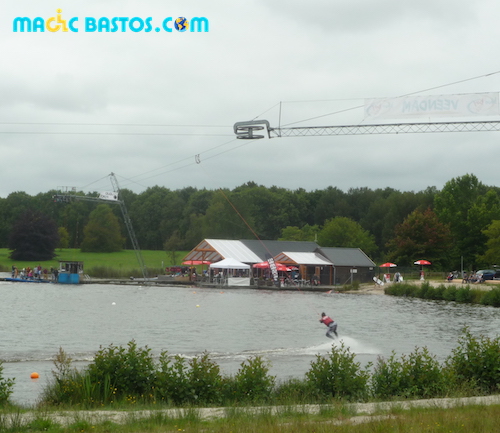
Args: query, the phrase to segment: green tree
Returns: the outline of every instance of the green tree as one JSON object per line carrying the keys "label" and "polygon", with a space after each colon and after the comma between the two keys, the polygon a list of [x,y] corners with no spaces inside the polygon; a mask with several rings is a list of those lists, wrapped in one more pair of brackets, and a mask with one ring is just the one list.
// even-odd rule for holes
{"label": "green tree", "polygon": [[64,227],[67,229],[69,236],[69,248],[79,248],[83,239],[83,230],[88,221],[89,216],[96,204],[88,201],[76,200],[69,203],[54,204],[55,207],[59,208],[60,212],[60,226]]}
{"label": "green tree", "polygon": [[189,221],[189,227],[186,232],[185,237],[185,249],[191,249],[195,247],[199,243],[203,240],[204,236],[203,223],[204,225],[204,215],[199,215],[191,214]]}
{"label": "green tree", "polygon": [[29,209],[37,209],[32,206],[31,196],[24,192],[13,192],[7,196],[7,198],[0,200],[0,247],[6,248],[8,246],[10,234],[14,225],[25,212]]}
{"label": "green tree", "polygon": [[179,231],[175,231],[170,237],[164,244],[164,248],[167,254],[170,258],[172,264],[177,264],[178,254],[179,250],[182,248],[183,242],[180,236]]}
{"label": "green tree", "polygon": [[487,193],[479,197],[469,211],[468,216],[468,225],[471,230],[471,238],[463,240],[463,245],[476,256],[476,265],[481,265],[480,258],[486,251],[488,238],[484,231],[492,222],[492,221],[500,219],[500,198],[497,192],[490,188]]}
{"label": "green tree", "polygon": [[366,187],[362,187],[360,188],[350,188],[346,196],[348,214],[343,215],[361,223],[363,216],[367,214],[372,204],[384,195],[383,190],[372,190]]}
{"label": "green tree", "polygon": [[95,210],[91,212],[88,223],[84,229],[84,238],[81,247],[81,252],[114,252],[122,250],[125,240],[121,233],[120,227],[118,219],[113,213],[109,205],[105,204],[97,205]]}
{"label": "green tree", "polygon": [[315,202],[314,224],[323,225],[327,219],[339,216],[349,217],[349,205],[347,201],[346,194],[341,190],[335,187],[328,187],[327,189],[313,193],[313,202]]}
{"label": "green tree", "polygon": [[254,239],[255,236],[249,227],[253,228],[255,225],[249,211],[250,203],[244,201],[241,196],[231,194],[226,190],[214,195],[202,221],[204,238],[237,239]]}
{"label": "green tree", "polygon": [[486,247],[487,247],[486,251],[484,255],[480,256],[480,261],[490,267],[493,265],[500,264],[500,220],[494,220],[484,231],[483,229],[483,233],[487,238]]}
{"label": "green tree", "polygon": [[141,193],[134,202],[129,210],[130,216],[133,222],[139,245],[145,249],[161,250],[165,239],[169,237],[166,233],[161,233],[160,230],[162,222],[165,218],[165,206],[169,199],[170,190],[164,187],[154,186]]}
{"label": "green tree", "polygon": [[17,223],[13,226],[9,241],[8,248],[12,250],[9,257],[14,260],[39,261],[52,260],[55,256],[55,249],[59,241],[58,230],[55,222],[44,214],[36,210],[27,210],[21,216]]}
{"label": "green tree", "polygon": [[485,252],[486,238],[482,231],[495,219],[500,219],[500,202],[497,192],[481,183],[476,176],[468,174],[461,177],[455,178],[446,183],[441,192],[436,195],[434,203],[434,209],[441,222],[449,225],[452,233],[455,246],[455,260],[462,256],[467,267],[475,268],[477,257]]}
{"label": "green tree", "polygon": [[193,190],[187,199],[179,226],[180,237],[184,239],[184,243],[183,247],[186,249],[191,249],[201,241],[203,240],[203,224],[204,216],[214,194],[214,192],[205,189],[201,190]]}
{"label": "green tree", "polygon": [[8,221],[9,209],[6,203],[6,199],[0,198],[0,248],[7,248],[9,233],[11,229],[11,225]]}
{"label": "green tree", "polygon": [[60,249],[64,248],[68,248],[69,244],[69,235],[68,230],[64,227],[60,227],[58,228],[59,242],[58,246]]}
{"label": "green tree", "polygon": [[314,226],[310,226],[307,224],[301,229],[295,226],[288,226],[282,230],[281,237],[277,240],[284,241],[316,241],[317,235],[319,231],[319,227],[315,225]]}
{"label": "green tree", "polygon": [[234,189],[230,194],[230,200],[234,203],[244,203],[246,213],[253,221],[252,229],[263,239],[276,239],[279,235],[281,228],[287,224],[287,211],[282,207],[287,205],[282,200],[282,190],[276,187],[268,188],[250,183],[248,183]]}
{"label": "green tree", "polygon": [[326,221],[325,224],[318,234],[318,243],[324,247],[344,247],[359,248],[364,251],[367,255],[371,255],[375,253],[377,249],[374,238],[370,233],[362,228],[360,224],[346,217],[336,217]]}
{"label": "green tree", "polygon": [[388,244],[389,249],[388,259],[401,265],[411,265],[415,260],[424,258],[428,260],[437,267],[445,268],[450,265],[450,251],[452,247],[452,238],[449,226],[440,222],[437,216],[430,208],[424,211],[415,210],[400,224],[396,227],[394,238]]}
{"label": "green tree", "polygon": [[395,227],[403,222],[406,217],[416,209],[424,210],[432,206],[436,192],[435,188],[429,188],[424,191],[418,192],[402,192],[394,190],[390,188],[376,190],[376,197],[370,206],[367,212],[363,214],[359,222],[363,228],[374,235],[376,243],[379,248],[379,253],[384,254],[387,249],[387,244],[394,236]]}
{"label": "green tree", "polygon": [[172,191],[163,187],[156,186],[148,189],[137,197],[129,211],[131,219],[133,220],[137,238],[142,248],[147,249],[159,250],[163,249],[164,240],[169,238],[173,234],[175,230],[179,230],[183,218],[185,203],[184,197],[189,193],[189,190]]}

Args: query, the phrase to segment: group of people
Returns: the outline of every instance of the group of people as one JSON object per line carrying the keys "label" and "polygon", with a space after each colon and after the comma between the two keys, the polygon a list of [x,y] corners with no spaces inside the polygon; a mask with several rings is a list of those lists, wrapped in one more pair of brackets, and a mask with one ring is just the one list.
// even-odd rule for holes
{"label": "group of people", "polygon": [[[49,276],[49,271],[45,268],[40,265],[33,268],[29,267],[23,268],[19,271],[19,270],[15,264],[13,264],[11,270],[11,274],[12,278],[18,278],[28,280],[39,280],[43,279],[47,280]],[[50,272],[50,276],[53,280],[57,280],[58,270],[51,267]]]}
{"label": "group of people", "polygon": [[[472,284],[483,283],[484,281],[484,276],[473,272],[469,273],[465,271],[463,273],[462,280],[462,284],[467,284],[474,283]],[[452,282],[458,275],[459,274],[455,271],[456,272],[450,272],[447,277],[447,282]]]}
{"label": "group of people", "polygon": [[475,273],[472,273],[468,274],[468,273],[464,271],[463,276],[462,283],[464,284],[473,283],[483,283],[484,281],[483,275],[479,275]]}
{"label": "group of people", "polygon": [[29,267],[24,268],[19,271],[16,265],[14,263],[12,266],[12,278],[18,278],[31,280],[36,279],[42,279],[42,275],[45,279],[47,275],[47,269],[43,269],[40,264],[39,266],[33,268]]}

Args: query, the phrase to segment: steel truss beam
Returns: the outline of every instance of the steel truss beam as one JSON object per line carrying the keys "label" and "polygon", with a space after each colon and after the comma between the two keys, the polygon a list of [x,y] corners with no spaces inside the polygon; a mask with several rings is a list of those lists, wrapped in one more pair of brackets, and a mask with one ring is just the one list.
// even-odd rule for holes
{"label": "steel truss beam", "polygon": [[353,135],[399,134],[414,133],[477,132],[500,131],[500,121],[479,121],[445,122],[411,123],[351,125],[325,126],[299,127],[288,127],[276,128],[270,127],[268,121],[263,120],[261,121],[239,122],[234,125],[234,131],[238,139],[250,139],[263,138],[265,137],[254,133],[267,128],[268,138],[287,137],[318,136]]}

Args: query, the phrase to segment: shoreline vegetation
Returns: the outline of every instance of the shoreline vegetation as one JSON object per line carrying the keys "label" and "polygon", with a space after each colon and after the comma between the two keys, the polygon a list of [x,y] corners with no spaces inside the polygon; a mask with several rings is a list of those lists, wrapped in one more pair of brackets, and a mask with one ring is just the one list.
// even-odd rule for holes
{"label": "shoreline vegetation", "polygon": [[[445,419],[451,422],[450,414],[457,408],[468,413],[459,431],[496,431],[488,429],[469,427],[472,418],[475,424],[485,426],[484,413],[497,417],[500,412],[500,396],[496,396],[500,385],[500,339],[472,335],[469,329],[464,328],[455,349],[443,362],[439,362],[424,346],[398,358],[394,352],[387,359],[380,357],[375,363],[362,367],[342,341],[326,355],[317,355],[303,379],[290,379],[278,382],[269,372],[269,363],[258,356],[244,360],[236,374],[225,377],[207,352],[188,360],[178,356],[170,357],[166,351],[155,360],[147,347],[141,348],[132,340],[126,347],[112,345],[98,350],[88,366],[80,370],[73,367],[70,359],[61,347],[54,360],[53,378],[45,387],[35,408],[14,407],[8,403],[14,380],[3,378],[0,365],[0,405],[0,432],[65,431],[121,432],[166,431],[248,431],[296,431],[292,426],[304,431],[326,431],[326,425],[352,426],[359,415],[367,415],[363,422],[379,426],[380,430],[349,430],[354,431],[401,431],[401,425],[410,426],[416,417],[425,420],[421,427],[411,431],[445,431]],[[442,429],[428,430],[430,418],[443,425]],[[254,429],[262,423],[262,430]]]}
{"label": "shoreline vegetation", "polygon": [[[118,278],[127,279],[131,277],[138,278],[142,277],[142,272],[138,264],[136,255],[134,250],[123,250],[119,252],[109,253],[89,253],[81,252],[80,249],[56,249],[57,256],[53,260],[37,262],[29,261],[17,261],[9,258],[10,250],[4,248],[0,248],[0,272],[10,272],[14,264],[20,269],[29,267],[33,268],[39,265],[43,268],[50,269],[51,267],[58,268],[60,261],[79,261],[84,262],[84,272],[94,278]],[[175,256],[175,262],[181,262],[183,257],[187,256],[188,251],[181,251],[168,253],[163,250],[143,250],[141,253],[148,269],[150,276],[164,274],[166,267],[174,266],[173,259]]]}
{"label": "shoreline vegetation", "polygon": [[438,284],[427,281],[420,284],[410,283],[395,283],[385,286],[384,293],[392,296],[418,298],[426,300],[441,301],[475,304],[500,308],[500,285],[496,284],[481,284],[479,287],[468,284],[462,284],[456,285],[452,283],[444,283]]}
{"label": "shoreline vegetation", "polygon": [[[0,248],[0,272],[11,272],[12,265],[16,265],[20,269],[29,267],[33,268],[39,265],[47,269],[51,267],[57,268],[60,261],[79,261],[84,263],[84,272],[94,278],[119,278],[126,279],[130,277],[141,278],[142,273],[137,261],[137,257],[134,250],[123,250],[119,252],[107,253],[101,253],[83,252],[79,249],[71,248],[57,249],[55,259],[46,261],[18,261],[10,259],[10,250],[6,248]],[[150,276],[165,274],[165,267],[181,266],[183,259],[190,251],[141,250],[142,255]],[[402,272],[405,280],[418,281],[419,273],[417,269],[412,272]],[[446,272],[428,272],[427,275],[432,279],[443,280]],[[195,265],[196,270],[207,269],[207,265]]]}

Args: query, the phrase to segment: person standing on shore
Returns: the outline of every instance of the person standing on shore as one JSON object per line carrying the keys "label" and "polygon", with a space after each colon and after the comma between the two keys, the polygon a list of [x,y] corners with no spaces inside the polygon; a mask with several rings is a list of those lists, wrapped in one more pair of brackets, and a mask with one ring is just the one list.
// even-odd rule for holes
{"label": "person standing on shore", "polygon": [[334,339],[333,335],[332,337],[332,332],[337,337],[338,337],[337,330],[337,323],[323,312],[321,315],[322,316],[320,320],[319,321],[324,324],[328,327],[326,334],[327,337],[330,338]]}

